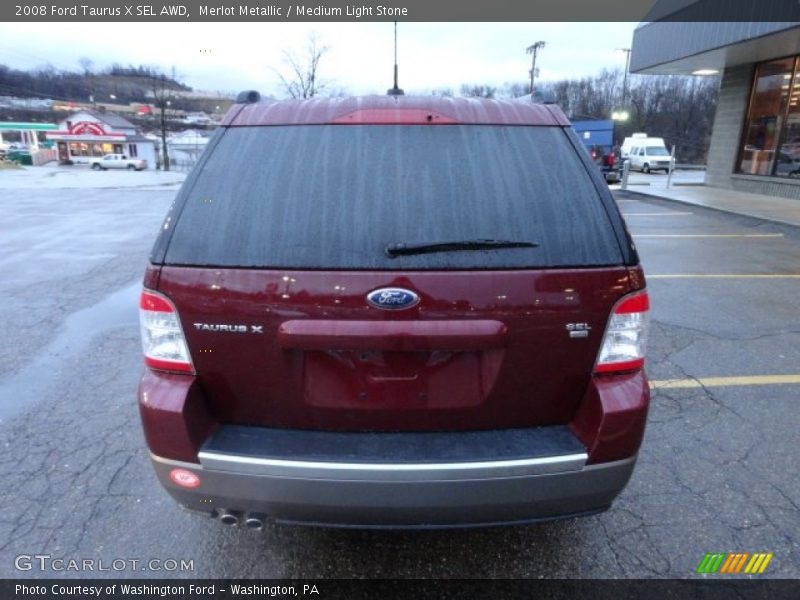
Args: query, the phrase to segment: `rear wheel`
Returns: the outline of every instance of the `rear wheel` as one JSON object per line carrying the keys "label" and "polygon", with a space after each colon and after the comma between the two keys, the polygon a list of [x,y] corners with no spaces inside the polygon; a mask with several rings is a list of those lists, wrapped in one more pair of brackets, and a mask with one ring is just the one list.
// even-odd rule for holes
{"label": "rear wheel", "polygon": [[135,166],[131,164],[127,166],[127,169],[130,170],[135,170]]}
{"label": "rear wheel", "polygon": [[95,170],[101,170],[102,167],[101,166],[99,163],[95,163],[92,165],[92,169]]}

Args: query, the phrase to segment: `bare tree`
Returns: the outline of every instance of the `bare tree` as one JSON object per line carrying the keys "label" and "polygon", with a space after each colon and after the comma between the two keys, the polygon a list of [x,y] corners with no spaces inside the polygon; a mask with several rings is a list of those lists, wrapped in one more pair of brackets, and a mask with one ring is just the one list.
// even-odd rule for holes
{"label": "bare tree", "polygon": [[89,92],[89,100],[96,105],[96,98],[95,100],[96,93],[94,77],[92,70],[94,63],[89,57],[80,57],[78,62],[82,69],[85,80],[85,82]]}
{"label": "bare tree", "polygon": [[85,76],[88,76],[92,74],[92,70],[94,63],[90,58],[86,57],[80,57],[78,61],[79,64],[83,70]]}
{"label": "bare tree", "polygon": [[170,171],[170,162],[167,141],[167,108],[172,104],[173,95],[172,82],[163,74],[154,73],[150,79],[152,95],[155,107],[159,109],[159,119],[162,155],[162,160],[163,170]]}
{"label": "bare tree", "polygon": [[479,97],[491,99],[495,97],[498,91],[497,87],[486,84],[463,84],[460,89],[460,95],[467,97]]}
{"label": "bare tree", "polygon": [[498,96],[505,98],[516,98],[528,95],[530,94],[529,84],[520,82],[506,82],[502,87],[498,94]]}
{"label": "bare tree", "polygon": [[452,89],[448,88],[437,88],[429,91],[428,94],[432,96],[447,97],[453,97],[454,93]]}
{"label": "bare tree", "polygon": [[287,94],[293,98],[310,98],[316,95],[328,85],[319,79],[319,66],[323,55],[327,53],[328,47],[321,43],[320,36],[316,33],[311,33],[308,38],[308,44],[300,56],[289,50],[283,51],[283,56],[286,67],[286,73],[275,69]]}

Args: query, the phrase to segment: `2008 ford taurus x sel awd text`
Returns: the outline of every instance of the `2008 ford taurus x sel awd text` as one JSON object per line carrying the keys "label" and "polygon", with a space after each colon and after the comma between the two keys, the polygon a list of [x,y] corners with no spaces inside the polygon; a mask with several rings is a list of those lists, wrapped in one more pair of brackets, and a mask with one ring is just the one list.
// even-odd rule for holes
{"label": "2008 ford taurus x sel awd text", "polygon": [[643,368],[649,302],[637,254],[610,192],[557,107],[526,102],[393,96],[263,103],[251,92],[233,106],[173,204],[153,249],[140,304],[146,370],[138,390],[142,422],[156,472],[165,489],[185,508],[258,529],[267,521],[370,527],[435,527],[520,522],[592,513],[607,509],[631,476],[645,426],[650,393]]}

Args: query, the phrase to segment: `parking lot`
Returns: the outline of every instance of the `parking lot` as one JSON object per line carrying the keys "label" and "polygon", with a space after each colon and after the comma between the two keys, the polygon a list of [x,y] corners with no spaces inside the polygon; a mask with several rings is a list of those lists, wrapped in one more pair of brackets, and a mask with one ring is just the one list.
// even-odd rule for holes
{"label": "parking lot", "polygon": [[[797,309],[800,290],[800,229],[615,191],[641,254],[653,306],[647,371],[654,385],[649,425],[634,478],[610,511],[593,517],[525,526],[453,531],[389,532],[270,526],[262,533],[234,529],[182,512],[159,486],[149,464],[135,402],[135,388],[142,367],[136,309],[139,282],[152,240],[176,190],[176,185],[85,189],[21,184],[0,199],[0,264],[4,268],[0,291],[0,501],[0,577],[83,576],[298,577],[691,577],[706,552],[772,552],[774,556],[764,577],[800,577],[800,482],[797,477],[797,450],[800,445],[800,322]],[[133,570],[100,573],[17,571],[13,561],[19,554],[47,554],[59,559],[193,559],[193,571],[164,573]]]}

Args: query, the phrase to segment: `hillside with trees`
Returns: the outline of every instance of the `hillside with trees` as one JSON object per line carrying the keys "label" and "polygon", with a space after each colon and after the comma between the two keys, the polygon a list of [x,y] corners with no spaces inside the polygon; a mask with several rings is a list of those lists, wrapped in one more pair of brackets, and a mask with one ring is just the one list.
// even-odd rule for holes
{"label": "hillside with trees", "polygon": [[114,64],[101,70],[93,70],[91,60],[81,59],[81,71],[58,70],[49,64],[32,70],[17,70],[0,63],[0,95],[15,96],[29,96],[56,100],[82,102],[101,101],[108,102],[112,97],[119,103],[146,102],[151,94],[153,80],[163,78],[172,91],[191,91],[192,88],[178,81],[175,75],[167,75],[152,67]]}

